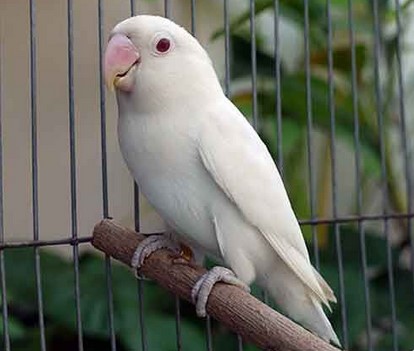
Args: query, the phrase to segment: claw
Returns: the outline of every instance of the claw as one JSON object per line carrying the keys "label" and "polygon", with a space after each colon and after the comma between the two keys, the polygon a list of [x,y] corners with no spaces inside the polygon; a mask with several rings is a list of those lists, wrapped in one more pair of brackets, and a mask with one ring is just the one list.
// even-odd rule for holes
{"label": "claw", "polygon": [[185,259],[185,260],[190,262],[193,261],[194,255],[193,256],[193,251],[188,246],[181,244],[180,246],[181,250],[180,252],[180,256]]}
{"label": "claw", "polygon": [[135,268],[136,275],[147,257],[157,250],[166,248],[169,249],[175,253],[180,253],[180,245],[170,239],[164,235],[151,235],[140,242],[135,251],[131,260],[131,267]]}
{"label": "claw", "polygon": [[175,264],[182,264],[191,266],[192,268],[196,268],[197,266],[194,259],[194,255],[192,249],[184,244],[180,244],[180,249],[178,254],[174,257],[173,262]]}
{"label": "claw", "polygon": [[245,283],[238,279],[235,275],[231,270],[224,267],[216,266],[206,273],[197,281],[192,290],[191,295],[193,303],[196,304],[196,312],[199,317],[205,317],[207,313],[206,312],[206,306],[208,298],[215,283],[220,281],[228,284],[237,286],[250,293],[250,288]]}

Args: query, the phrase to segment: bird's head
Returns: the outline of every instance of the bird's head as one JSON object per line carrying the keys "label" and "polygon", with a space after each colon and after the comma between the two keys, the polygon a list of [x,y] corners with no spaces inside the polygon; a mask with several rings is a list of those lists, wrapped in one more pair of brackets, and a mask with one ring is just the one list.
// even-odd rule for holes
{"label": "bird's head", "polygon": [[127,19],[115,26],[110,35],[105,54],[104,63],[104,70],[106,83],[109,88],[115,88],[119,96],[139,96],[148,99],[155,95],[159,98],[175,98],[184,97],[189,91],[202,90],[207,86],[210,91],[199,91],[202,93],[211,94],[212,85],[214,90],[221,90],[209,56],[195,38],[183,28],[163,17],[144,15],[140,15]]}

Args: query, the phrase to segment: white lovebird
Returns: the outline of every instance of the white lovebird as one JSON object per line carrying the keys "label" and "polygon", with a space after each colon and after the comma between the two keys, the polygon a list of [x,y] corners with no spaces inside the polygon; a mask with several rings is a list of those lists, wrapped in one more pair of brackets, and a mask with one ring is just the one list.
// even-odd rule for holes
{"label": "white lovebird", "polygon": [[[324,339],[339,344],[338,339],[322,308],[322,304],[329,306],[329,301],[336,301],[333,291],[311,264],[302,234],[278,171],[266,147],[248,121],[224,94],[209,57],[197,40],[184,29],[166,18],[142,15],[130,18],[116,25],[111,34],[105,54],[105,79],[109,87],[115,87],[119,111],[118,132],[120,147],[128,167],[144,195],[173,230],[175,239],[210,256],[231,269],[217,267],[210,271],[208,279],[202,278],[193,290],[199,316],[205,314],[205,304],[212,285],[219,280],[243,286],[254,281],[269,292],[281,309],[289,316]],[[139,248],[135,266],[139,266],[152,251],[169,245],[170,239],[150,237],[144,247]]]}

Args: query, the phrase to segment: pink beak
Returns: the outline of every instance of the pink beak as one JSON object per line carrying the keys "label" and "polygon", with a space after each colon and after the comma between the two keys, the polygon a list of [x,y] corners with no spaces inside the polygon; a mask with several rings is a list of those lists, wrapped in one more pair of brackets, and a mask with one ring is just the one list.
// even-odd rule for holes
{"label": "pink beak", "polygon": [[123,34],[114,34],[108,42],[105,53],[104,62],[104,72],[106,84],[108,88],[113,89],[114,86],[119,89],[127,92],[131,91],[134,85],[135,77],[134,72],[138,63],[139,63],[140,56],[137,49],[129,38]]}

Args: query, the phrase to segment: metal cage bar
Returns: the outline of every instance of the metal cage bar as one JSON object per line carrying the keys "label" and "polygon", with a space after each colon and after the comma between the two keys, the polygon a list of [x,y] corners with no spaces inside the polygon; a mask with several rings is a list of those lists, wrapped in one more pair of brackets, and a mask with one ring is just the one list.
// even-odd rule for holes
{"label": "metal cage bar", "polygon": [[224,90],[227,97],[231,97],[230,84],[231,79],[230,64],[231,55],[230,38],[230,28],[229,13],[229,9],[228,0],[224,0],[223,3],[224,25],[225,35],[224,33],[225,57],[225,77]]}
{"label": "metal cage bar", "polygon": [[[385,137],[383,107],[383,101],[380,78],[380,65],[381,45],[380,28],[379,5],[377,0],[373,0],[373,21],[374,43],[374,57],[375,97],[379,139],[381,159],[381,181],[382,203],[382,212],[385,217],[388,214],[388,203],[389,195],[387,183],[387,176],[385,143],[384,141]],[[387,265],[388,271],[388,279],[390,298],[390,304],[392,323],[393,349],[394,351],[398,351],[398,342],[395,297],[395,291],[393,271],[393,262],[389,234],[389,220],[385,218],[383,220],[383,227],[386,240]]]}
{"label": "metal cage bar", "polygon": [[[32,211],[33,233],[33,240],[39,240],[39,223],[38,200],[38,153],[37,122],[37,67],[36,44],[36,15],[35,0],[31,0],[29,4],[30,32],[30,94],[31,116],[31,155],[32,177]],[[40,337],[40,347],[42,351],[46,350],[45,324],[44,315],[40,262],[40,257],[38,247],[34,247],[34,260],[35,280],[37,296],[37,302]]]}
{"label": "metal cage bar", "polygon": [[[0,281],[2,313],[2,318],[3,346],[5,351],[10,351],[10,339],[9,328],[8,313],[7,296],[6,275],[4,257],[4,252],[2,249],[0,252]],[[2,99],[2,47],[0,42],[0,244],[4,244],[4,220],[3,197],[3,137],[2,122],[3,116],[2,112],[3,108]]]}
{"label": "metal cage bar", "polygon": [[274,5],[274,48],[275,70],[275,112],[277,124],[276,123],[277,131],[277,165],[280,173],[283,179],[283,149],[282,142],[283,138],[282,119],[282,113],[281,90],[281,59],[280,54],[279,35],[280,17],[279,0],[274,0],[273,7]]}
{"label": "metal cage bar", "polygon": [[[108,181],[107,164],[107,152],[106,129],[106,99],[105,88],[103,80],[103,49],[104,51],[103,16],[104,12],[102,0],[98,0],[98,38],[99,60],[99,88],[100,110],[101,147],[101,165],[102,187],[102,212],[104,218],[109,218],[109,213]],[[112,277],[111,258],[105,254],[105,272],[107,295],[107,315],[111,350],[116,351],[117,347],[116,343],[115,326],[113,301],[112,282]]]}
{"label": "metal cage bar", "polygon": [[[320,218],[312,220],[299,220],[299,224],[302,226],[310,226],[331,224],[336,222],[341,223],[350,223],[383,221],[385,219],[414,219],[414,213],[403,213],[401,214],[390,214],[386,216],[378,215],[345,216],[336,218]],[[92,238],[91,236],[83,236],[76,239],[66,238],[68,239],[44,240],[32,240],[0,243],[0,250],[27,247],[57,246],[64,245],[72,245],[91,242]]]}
{"label": "metal cage bar", "polygon": [[[305,57],[306,95],[307,127],[306,126],[307,138],[306,140],[307,144],[308,172],[309,191],[310,209],[310,217],[312,221],[315,217],[315,181],[312,155],[314,151],[312,144],[313,119],[312,112],[312,101],[311,78],[310,55],[311,56],[309,38],[310,34],[309,11],[309,0],[304,0],[304,35]],[[319,271],[320,263],[318,245],[318,239],[315,225],[312,228],[312,242],[315,265]]]}
{"label": "metal cage bar", "polygon": [[[413,211],[413,200],[412,177],[411,165],[408,142],[408,137],[406,124],[405,101],[405,96],[402,72],[401,43],[402,24],[401,23],[401,5],[399,1],[395,0],[395,16],[397,29],[396,42],[396,59],[397,63],[396,67],[397,71],[397,79],[398,89],[397,93],[398,97],[398,104],[399,112],[401,141],[404,161],[404,168],[407,197],[407,212],[410,213]],[[413,290],[414,288],[414,241],[411,218],[407,218],[407,236],[411,245],[411,267],[413,283]]]}
{"label": "metal cage bar", "polygon": [[[355,4],[353,0],[347,0],[347,26],[350,49],[352,104],[354,161],[355,165],[356,215],[339,215],[338,187],[337,130],[334,71],[335,67],[333,42],[334,30],[332,20],[331,0],[326,0],[326,22],[327,66],[329,130],[329,150],[330,154],[332,215],[325,218],[318,217],[316,207],[316,177],[313,157],[315,150],[312,142],[315,129],[313,117],[312,84],[312,49],[310,39],[311,24],[309,0],[303,0],[304,60],[306,102],[306,145],[310,217],[299,221],[301,226],[311,226],[313,251],[315,264],[319,270],[320,263],[316,225],[332,225],[335,239],[342,326],[342,340],[345,348],[349,347],[347,304],[345,297],[344,259],[342,247],[341,224],[356,223],[359,240],[360,261],[365,305],[364,310],[366,322],[367,350],[372,351],[374,347],[372,312],[365,231],[368,222],[378,222],[382,224],[386,240],[387,272],[393,343],[393,350],[399,350],[396,299],[396,284],[394,276],[394,266],[389,235],[391,220],[405,221],[407,236],[411,238],[412,274],[414,289],[414,252],[412,223],[414,216],[412,194],[412,171],[410,167],[411,157],[409,149],[401,48],[402,19],[401,4],[395,0],[396,40],[396,82],[399,129],[407,195],[407,210],[402,213],[392,213],[388,207],[389,191],[387,187],[388,176],[386,161],[383,95],[381,86],[380,63],[382,46],[381,27],[378,0],[372,2],[373,16],[372,20],[374,73],[375,81],[374,88],[379,145],[381,156],[381,183],[382,205],[381,214],[363,214],[363,194],[359,191],[362,175],[361,127],[358,105],[360,101],[357,78],[356,27],[353,13]],[[71,233],[66,239],[44,240],[40,238],[39,217],[38,112],[37,51],[36,0],[29,0],[30,123],[31,147],[31,195],[33,240],[5,241],[3,198],[3,156],[2,71],[3,53],[0,45],[0,282],[2,310],[3,348],[11,351],[6,283],[5,250],[28,247],[33,248],[36,297],[36,304],[41,350],[47,350],[44,305],[42,290],[42,277],[39,248],[51,246],[72,246],[77,343],[79,351],[84,349],[81,302],[79,259],[79,245],[90,242],[91,237],[78,235],[77,165],[75,116],[73,0],[67,0],[67,57],[70,190],[70,205]],[[106,93],[103,78],[103,54],[105,45],[104,24],[105,11],[103,0],[97,2],[99,60],[99,98],[102,195],[102,217],[109,218]],[[283,177],[282,70],[281,49],[279,40],[281,9],[279,0],[273,0],[274,72],[273,76],[277,143],[276,147],[278,168]],[[260,105],[258,98],[258,77],[256,38],[256,13],[258,6],[254,0],[249,0],[249,7],[252,110],[252,123],[256,130],[260,125],[259,115]],[[225,72],[224,87],[225,95],[231,96],[231,33],[229,0],[223,0]],[[107,297],[108,338],[112,351],[117,349],[112,286],[112,271],[110,257],[105,257],[105,274]],[[141,337],[140,350],[151,350],[146,334],[144,280],[137,279],[138,323]],[[181,301],[175,296],[176,340],[176,349],[181,350],[185,341],[183,337]],[[138,186],[134,183],[134,219],[136,231],[140,229],[139,194]],[[196,0],[190,0],[191,32],[195,37],[197,32]],[[206,316],[206,350],[213,350],[212,320]],[[171,0],[164,0],[164,16],[171,18],[173,9]],[[129,0],[130,15],[138,14],[136,0]],[[243,350],[243,343],[239,335],[237,342],[238,350]]]}
{"label": "metal cage bar", "polygon": [[[335,219],[338,215],[337,204],[337,172],[336,159],[337,155],[336,150],[336,126],[335,103],[333,72],[334,67],[333,56],[332,38],[333,34],[331,15],[331,0],[326,0],[326,7],[327,28],[328,80],[328,104],[330,123],[330,145],[331,177],[332,201],[332,215]],[[339,287],[339,294],[341,309],[343,344],[346,350],[349,346],[348,337],[347,304],[346,306],[343,260],[341,238],[339,222],[333,224],[334,228],[335,245],[337,260]]]}
{"label": "metal cage bar", "polygon": [[[77,239],[78,235],[77,197],[76,157],[75,114],[74,87],[73,43],[73,5],[71,0],[67,0],[67,37],[68,71],[68,95],[69,117],[69,142],[70,164],[70,186],[71,216],[71,235],[72,239]],[[79,269],[79,249],[77,244],[72,245],[74,273],[74,287],[76,319],[76,324],[78,339],[78,347],[79,351],[83,351],[83,337],[80,298]]]}
{"label": "metal cage bar", "polygon": [[[354,145],[355,151],[354,155],[355,165],[355,182],[356,204],[356,212],[357,216],[361,216],[362,204],[362,193],[359,188],[361,181],[361,161],[360,138],[360,126],[358,106],[359,96],[358,96],[357,73],[356,53],[355,34],[353,12],[353,0],[348,0],[347,6],[348,16],[348,23],[349,39],[351,46],[351,78],[352,100],[352,109],[354,128]],[[357,228],[359,237],[361,260],[362,273],[364,293],[365,311],[367,334],[367,342],[368,350],[372,351],[373,346],[372,341],[371,301],[370,299],[368,273],[365,234],[362,221],[357,221]]]}
{"label": "metal cage bar", "polygon": [[[148,344],[147,340],[145,324],[144,303],[144,289],[145,285],[144,280],[139,277],[137,279],[137,289],[138,311],[138,319],[140,331],[141,341],[141,350],[144,351],[148,350]],[[140,207],[139,196],[139,190],[138,186],[135,181],[133,181],[134,201],[134,226],[136,231],[140,231],[140,215],[139,211]],[[135,0],[130,0],[130,15],[134,17],[137,13],[137,5]]]}
{"label": "metal cage bar", "polygon": [[257,84],[257,64],[256,41],[256,35],[255,2],[254,0],[250,0],[250,30],[251,52],[251,73],[252,95],[252,108],[253,126],[257,131],[259,126],[258,115],[258,107]]}
{"label": "metal cage bar", "polygon": [[[140,331],[141,341],[141,350],[145,351],[149,349],[148,344],[145,325],[144,302],[145,301],[144,294],[144,290],[145,284],[144,280],[139,277],[137,279],[137,288],[138,310],[138,319]],[[140,215],[139,188],[136,182],[133,180],[134,202],[134,222],[135,230],[138,231],[140,230]],[[130,0],[130,12],[131,16],[135,16],[138,12],[136,2],[135,0]]]}

